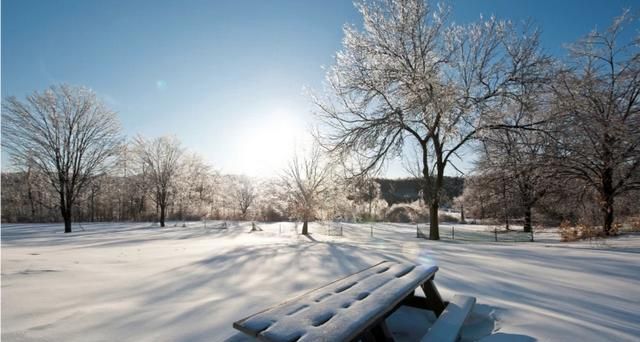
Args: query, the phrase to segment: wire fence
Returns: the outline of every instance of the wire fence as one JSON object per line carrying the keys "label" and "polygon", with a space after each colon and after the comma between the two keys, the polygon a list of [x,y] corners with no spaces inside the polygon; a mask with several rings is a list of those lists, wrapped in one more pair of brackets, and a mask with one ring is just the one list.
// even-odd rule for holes
{"label": "wire fence", "polygon": [[344,228],[343,224],[341,222],[327,221],[322,221],[320,222],[319,222],[321,227],[320,232],[321,233],[330,236],[343,236]]}
{"label": "wire fence", "polygon": [[[409,240],[418,238],[429,239],[430,235],[430,224],[416,224],[381,222],[358,223],[337,221],[315,221],[308,224],[308,233],[336,237],[344,237],[356,240],[374,239]],[[443,240],[454,240],[476,242],[529,242],[534,241],[534,232],[525,232],[521,230],[508,230],[503,227],[467,224],[454,225],[444,224],[439,226],[439,238]],[[226,230],[241,228],[250,231],[264,231],[281,235],[298,235],[302,233],[303,222],[288,222],[266,223],[252,222],[242,226],[237,222],[220,222],[210,221],[205,223],[205,228]]]}
{"label": "wire fence", "polygon": [[[440,227],[439,234],[440,239],[444,239],[466,241],[489,242],[534,242],[534,235],[533,231],[529,232],[503,229],[505,228],[494,227],[487,229],[470,228],[462,226],[452,226],[448,227]],[[429,239],[430,235],[430,225],[416,225],[416,237],[419,238]]]}

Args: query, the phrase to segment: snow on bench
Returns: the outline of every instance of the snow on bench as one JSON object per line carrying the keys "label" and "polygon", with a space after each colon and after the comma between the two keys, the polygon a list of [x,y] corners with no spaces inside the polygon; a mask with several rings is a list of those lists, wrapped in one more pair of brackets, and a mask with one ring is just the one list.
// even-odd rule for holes
{"label": "snow on bench", "polygon": [[[437,316],[443,311],[444,305],[432,281],[439,267],[385,261],[378,264],[271,308],[235,322],[233,326],[240,331],[264,341],[350,341],[362,337],[366,339],[385,340],[392,339],[383,320],[406,301],[419,302],[420,306],[435,311]],[[421,285],[428,298],[414,297],[414,290]]]}
{"label": "snow on bench", "polygon": [[453,300],[449,302],[445,309],[434,324],[430,328],[428,332],[421,341],[422,342],[436,341],[441,342],[453,342],[457,341],[463,324],[466,318],[473,308],[476,300],[474,297],[459,295],[454,295]]}

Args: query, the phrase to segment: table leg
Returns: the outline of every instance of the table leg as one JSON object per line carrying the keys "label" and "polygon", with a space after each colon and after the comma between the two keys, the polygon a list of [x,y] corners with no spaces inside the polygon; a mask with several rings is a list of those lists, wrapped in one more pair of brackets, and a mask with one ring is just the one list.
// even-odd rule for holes
{"label": "table leg", "polygon": [[374,327],[371,331],[375,339],[375,341],[384,342],[393,342],[394,340],[387,325],[386,324],[385,320],[382,320],[379,324]]}
{"label": "table leg", "polygon": [[436,316],[439,317],[442,312],[446,306],[439,293],[434,283],[433,278],[421,285],[421,286],[425,294],[426,299]]}

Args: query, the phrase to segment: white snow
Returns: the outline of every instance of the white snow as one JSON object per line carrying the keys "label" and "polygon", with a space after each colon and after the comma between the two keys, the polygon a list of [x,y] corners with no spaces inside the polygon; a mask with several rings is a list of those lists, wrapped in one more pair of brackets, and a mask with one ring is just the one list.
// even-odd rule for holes
{"label": "white snow", "polygon": [[[343,224],[343,236],[326,236],[326,227],[312,223],[310,238],[296,235],[293,223],[259,224],[263,231],[251,232],[251,223],[231,223],[228,229],[215,229],[220,222],[195,222],[182,227],[182,223],[163,228],[146,223],[84,224],[71,234],[64,234],[62,224],[2,225],[2,341],[108,341],[123,340],[148,341],[197,341],[246,340],[245,336],[231,327],[233,322],[285,300],[384,260],[395,260],[439,265],[436,283],[445,301],[458,293],[477,297],[477,304],[462,330],[462,340],[505,341],[637,341],[640,337],[640,235],[628,235],[602,242],[559,243],[554,230],[537,233],[535,243],[506,243],[447,241],[434,242],[416,238],[416,226],[408,224],[375,223],[371,238],[371,224]],[[387,321],[398,340],[418,340],[435,318],[430,312],[403,307]],[[456,225],[456,236],[459,229],[490,230],[486,227]]]}

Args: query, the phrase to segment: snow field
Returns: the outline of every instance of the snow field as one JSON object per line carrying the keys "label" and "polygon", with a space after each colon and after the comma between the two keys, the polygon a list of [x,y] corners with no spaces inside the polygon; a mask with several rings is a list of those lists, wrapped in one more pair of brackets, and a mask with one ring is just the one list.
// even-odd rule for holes
{"label": "snow field", "polygon": [[[310,237],[295,235],[295,223],[257,223],[263,231],[251,232],[251,222],[230,223],[228,229],[219,229],[221,222],[205,222],[171,223],[165,229],[146,223],[81,224],[72,235],[64,235],[61,224],[2,225],[2,341],[40,341],[59,340],[82,341],[126,340],[149,341],[202,341],[247,340],[231,327],[232,322],[287,299],[386,259],[439,265],[436,283],[445,300],[457,293],[475,296],[478,303],[463,329],[463,340],[504,341],[637,341],[640,335],[640,235],[628,235],[598,243],[584,242],[568,244],[559,243],[553,230],[540,232],[533,243],[506,243],[450,241],[435,242],[416,238],[415,224],[373,223],[373,238],[370,224],[343,224],[343,236],[328,236],[326,226],[313,222]],[[389,319],[390,328],[399,340],[414,340],[425,333],[434,318],[429,312],[403,307]],[[481,226],[455,226],[459,229],[488,229]]]}

